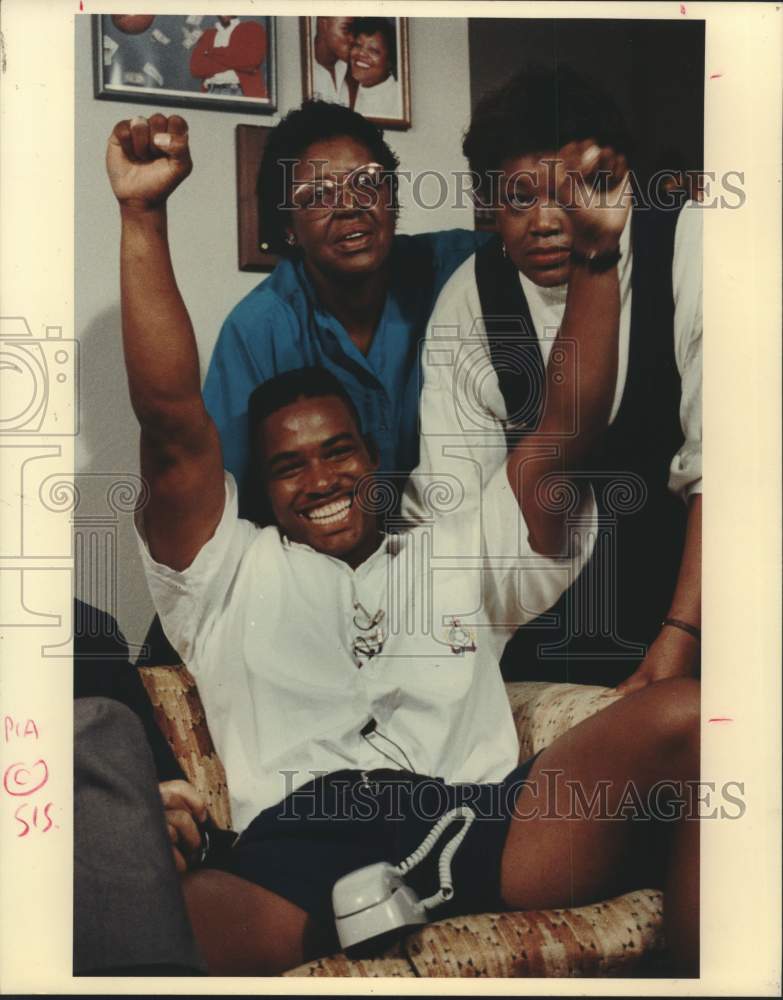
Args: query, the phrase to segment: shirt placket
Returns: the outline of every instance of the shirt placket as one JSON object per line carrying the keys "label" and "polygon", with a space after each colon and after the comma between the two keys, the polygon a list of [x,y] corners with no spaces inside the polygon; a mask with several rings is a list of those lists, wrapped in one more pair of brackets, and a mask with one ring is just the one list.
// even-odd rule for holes
{"label": "shirt placket", "polygon": [[351,574],[351,602],[353,609],[351,624],[353,631],[353,646],[354,664],[367,676],[367,665],[375,661],[382,651],[388,637],[388,624],[386,610],[382,601],[383,595],[377,586],[378,558],[386,562],[386,542],[363,566]]}
{"label": "shirt placket", "polygon": [[318,328],[330,337],[333,345],[330,351],[325,342],[321,345],[334,367],[340,369],[345,382],[346,374],[359,390],[360,398],[355,401],[360,407],[365,431],[373,435],[381,453],[381,467],[391,471],[395,467],[396,452],[394,438],[394,406],[389,389],[383,378],[383,356],[389,336],[388,325],[390,304],[388,300],[375,332],[373,343],[367,357],[361,353],[351,339],[344,327],[333,317],[320,308],[313,292],[310,292]]}
{"label": "shirt placket", "polygon": [[377,599],[371,593],[369,588],[361,588],[354,574],[351,583],[351,598],[352,612],[350,626],[352,633],[351,649],[355,665],[361,670],[381,653],[387,639],[387,626],[385,609],[376,605]]}

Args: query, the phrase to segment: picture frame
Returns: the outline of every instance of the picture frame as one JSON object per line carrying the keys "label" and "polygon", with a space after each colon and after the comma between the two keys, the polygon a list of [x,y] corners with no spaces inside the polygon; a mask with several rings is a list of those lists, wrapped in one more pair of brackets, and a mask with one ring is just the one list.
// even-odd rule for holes
{"label": "picture frame", "polygon": [[474,227],[477,231],[495,233],[499,231],[497,221],[497,213],[495,209],[474,204]]}
{"label": "picture frame", "polygon": [[[300,33],[303,97],[307,99],[317,97],[349,106],[385,129],[406,130],[412,126],[411,110],[409,18],[374,17],[368,18],[345,17],[333,18],[308,16],[300,18]],[[355,35],[351,33],[352,25],[358,22],[368,30]],[[327,60],[335,60],[329,68],[316,56],[319,49]],[[360,82],[357,76],[368,82]]]}
{"label": "picture frame", "polygon": [[[271,114],[277,109],[275,17],[265,16],[248,17],[195,15],[100,15],[92,15],[93,36],[94,95],[98,99],[260,114]],[[257,53],[258,65],[248,70],[248,55],[252,59]]]}
{"label": "picture frame", "polygon": [[257,181],[262,156],[272,129],[267,127],[241,124],[236,126],[235,135],[236,141],[237,219],[238,245],[238,266],[240,271],[255,272],[267,272],[272,270],[278,261],[278,256],[270,250],[270,246],[265,237]]}

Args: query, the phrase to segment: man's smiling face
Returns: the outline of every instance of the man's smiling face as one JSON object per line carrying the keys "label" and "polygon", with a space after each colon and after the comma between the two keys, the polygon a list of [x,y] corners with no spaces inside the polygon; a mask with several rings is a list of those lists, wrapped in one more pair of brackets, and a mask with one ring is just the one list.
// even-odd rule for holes
{"label": "man's smiling face", "polygon": [[366,509],[356,491],[360,480],[376,470],[378,462],[369,449],[346,402],[338,396],[327,395],[311,398],[301,398],[266,416],[258,432],[266,488],[276,522],[283,533],[292,540],[306,544],[316,550],[340,559],[355,567],[365,560],[377,547],[380,539],[376,516]]}

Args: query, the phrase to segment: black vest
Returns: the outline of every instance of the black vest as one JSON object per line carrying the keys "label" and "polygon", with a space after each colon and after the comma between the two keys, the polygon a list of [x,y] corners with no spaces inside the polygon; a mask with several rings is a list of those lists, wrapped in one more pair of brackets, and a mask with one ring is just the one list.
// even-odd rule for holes
{"label": "black vest", "polygon": [[[682,501],[667,488],[670,462],[684,440],[678,415],[681,390],[674,350],[674,311],[672,276],[674,236],[678,214],[636,210],[632,219],[632,296],[628,368],[620,407],[588,469],[596,495],[599,513],[599,531],[594,554],[574,584],[551,610],[522,628],[508,644],[501,664],[507,680],[550,680],[614,685],[637,668],[670,605],[682,552],[687,512]],[[499,238],[482,247],[476,254],[476,278],[491,354],[504,400],[515,429],[507,431],[508,443],[535,428],[543,405],[544,368],[528,305],[512,262],[504,257]]]}

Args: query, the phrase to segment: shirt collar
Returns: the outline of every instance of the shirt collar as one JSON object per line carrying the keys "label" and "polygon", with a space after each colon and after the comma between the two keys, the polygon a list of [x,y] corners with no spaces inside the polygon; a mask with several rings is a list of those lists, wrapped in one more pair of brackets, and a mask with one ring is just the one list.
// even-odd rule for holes
{"label": "shirt collar", "polygon": [[394,557],[399,554],[405,543],[407,537],[405,533],[383,533],[381,542],[375,551],[359,566],[354,570],[344,561],[325,553],[319,552],[307,544],[292,540],[286,535],[281,532],[280,534],[282,547],[287,550],[298,550],[329,561],[345,569],[350,573],[361,575],[365,574],[376,562],[389,556]]}
{"label": "shirt collar", "polygon": [[318,296],[314,285],[308,274],[304,261],[300,256],[291,261],[297,277],[305,291],[308,300],[324,326],[329,326],[343,330],[342,324],[323,306]]}
{"label": "shirt collar", "polygon": [[384,342],[383,331],[388,321],[389,311],[393,310],[394,294],[393,285],[391,280],[370,350],[366,356],[362,354],[353,342],[343,324],[321,304],[313,284],[309,277],[303,260],[297,259],[291,263],[295,273],[317,320],[317,325],[320,330],[327,331],[334,337],[341,353],[349,357],[362,368],[378,377],[370,356],[377,353],[378,349],[377,345]]}
{"label": "shirt collar", "polygon": [[346,61],[338,59],[336,62],[334,67],[335,71],[335,87],[338,92],[343,83],[347,74],[348,64]]}
{"label": "shirt collar", "polygon": [[239,23],[239,17],[234,17],[227,26],[222,25],[219,20],[215,22],[216,34],[214,43],[216,47],[224,47],[228,45],[228,42],[233,31]]}

